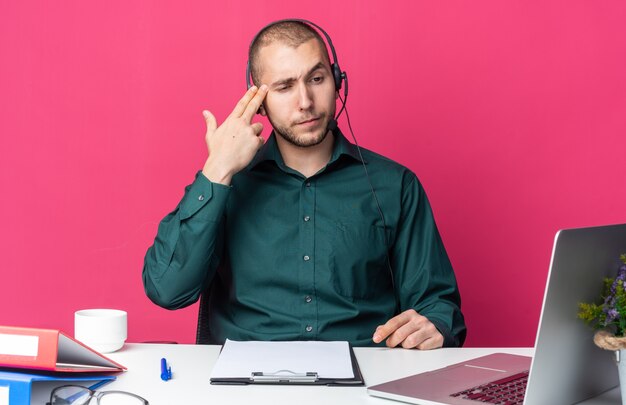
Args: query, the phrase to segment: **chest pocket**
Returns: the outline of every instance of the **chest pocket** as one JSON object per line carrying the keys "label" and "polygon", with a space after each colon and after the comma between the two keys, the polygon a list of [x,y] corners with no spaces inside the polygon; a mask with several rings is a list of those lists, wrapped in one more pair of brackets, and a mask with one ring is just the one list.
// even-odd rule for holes
{"label": "chest pocket", "polygon": [[333,286],[337,293],[345,297],[361,299],[371,298],[391,288],[390,275],[386,260],[386,249],[384,231],[383,227],[365,223],[338,221],[334,230],[330,261]]}

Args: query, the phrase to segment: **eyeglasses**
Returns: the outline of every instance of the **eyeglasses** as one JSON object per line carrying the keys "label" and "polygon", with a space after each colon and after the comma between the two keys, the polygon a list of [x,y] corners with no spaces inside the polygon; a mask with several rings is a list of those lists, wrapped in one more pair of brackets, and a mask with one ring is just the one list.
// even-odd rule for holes
{"label": "eyeglasses", "polygon": [[95,391],[87,387],[76,385],[66,385],[55,388],[51,393],[50,400],[46,405],[84,405],[89,403],[92,397],[96,397],[98,405],[150,405],[146,399],[132,393],[121,391]]}

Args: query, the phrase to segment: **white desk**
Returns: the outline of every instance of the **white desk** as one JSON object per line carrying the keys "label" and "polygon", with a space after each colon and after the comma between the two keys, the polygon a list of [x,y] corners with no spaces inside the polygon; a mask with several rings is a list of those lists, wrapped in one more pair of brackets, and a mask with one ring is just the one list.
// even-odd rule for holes
{"label": "white desk", "polygon": [[[366,387],[349,387],[252,385],[240,386],[211,385],[209,380],[212,367],[219,354],[220,346],[140,344],[126,344],[123,349],[108,356],[128,367],[128,371],[119,375],[117,381],[107,385],[103,390],[126,390],[145,397],[151,405],[240,404],[298,404],[332,405],[369,404],[389,405],[397,402],[371,397],[366,393]],[[524,348],[490,349],[482,348],[442,349],[431,351],[377,348],[354,348],[366,385],[372,385],[413,374],[426,371],[494,352],[504,352],[531,356],[534,349]],[[585,402],[585,405],[621,405],[618,389],[599,398]],[[160,360],[164,356],[172,369],[173,379],[164,383],[160,378]]]}

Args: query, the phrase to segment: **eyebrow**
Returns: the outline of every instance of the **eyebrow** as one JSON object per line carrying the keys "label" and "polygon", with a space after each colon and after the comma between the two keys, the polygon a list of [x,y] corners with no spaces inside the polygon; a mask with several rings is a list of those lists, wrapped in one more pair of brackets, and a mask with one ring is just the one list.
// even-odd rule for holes
{"label": "eyebrow", "polygon": [[[269,86],[273,88],[281,86],[281,85],[290,84],[296,81],[297,79],[293,77],[290,78],[282,79],[275,82]],[[323,62],[319,62],[311,68],[305,75],[305,76],[309,76],[310,75],[317,70],[321,68],[325,68],[325,66]]]}

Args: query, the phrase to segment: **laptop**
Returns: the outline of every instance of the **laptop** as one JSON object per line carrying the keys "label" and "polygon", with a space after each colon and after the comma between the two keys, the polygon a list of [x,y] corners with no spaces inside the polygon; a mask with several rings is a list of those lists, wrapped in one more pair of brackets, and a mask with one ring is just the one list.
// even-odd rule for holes
{"label": "laptop", "polygon": [[[484,403],[538,405],[571,404],[596,396],[619,385],[613,353],[597,348],[593,342],[593,331],[577,317],[578,302],[596,302],[603,289],[603,278],[615,277],[620,264],[619,256],[626,251],[626,224],[561,230],[556,234],[533,357],[497,353],[477,358],[432,371],[418,374],[377,385],[368,387],[367,392],[371,395],[410,403],[428,405],[444,404],[459,405],[476,405]],[[513,393],[511,398],[497,397],[491,389],[503,388],[509,393]]]}

